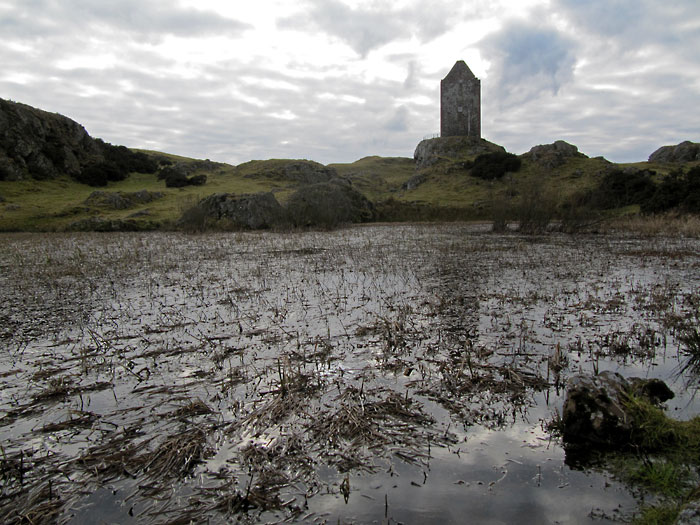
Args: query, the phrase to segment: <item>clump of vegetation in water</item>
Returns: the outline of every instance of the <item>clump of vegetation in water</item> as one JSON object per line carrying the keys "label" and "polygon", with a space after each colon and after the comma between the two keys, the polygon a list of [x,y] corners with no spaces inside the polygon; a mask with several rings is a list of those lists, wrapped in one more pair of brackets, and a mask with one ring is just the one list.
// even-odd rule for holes
{"label": "clump of vegetation in water", "polygon": [[630,396],[626,403],[626,410],[633,420],[635,430],[630,441],[632,451],[608,460],[610,470],[618,477],[651,497],[652,503],[642,506],[640,514],[635,518],[634,523],[643,524],[674,524],[684,504],[697,497],[698,471],[700,464],[700,415],[687,421],[678,421],[667,416],[662,409],[641,398]]}

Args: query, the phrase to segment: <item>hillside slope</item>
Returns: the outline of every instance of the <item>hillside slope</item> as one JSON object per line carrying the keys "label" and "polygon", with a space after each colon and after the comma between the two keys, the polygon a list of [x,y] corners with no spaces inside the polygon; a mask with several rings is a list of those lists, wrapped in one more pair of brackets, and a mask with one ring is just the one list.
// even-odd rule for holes
{"label": "hillside slope", "polygon": [[[82,126],[65,117],[0,99],[0,230],[129,230],[173,228],[183,213],[213,194],[228,194],[232,197],[269,192],[284,207],[292,198],[296,204],[306,200],[304,195],[329,195],[340,186],[322,186],[333,181],[351,186],[374,204],[373,220],[493,220],[508,216],[524,206],[535,206],[561,215],[574,205],[585,206],[611,172],[623,178],[662,181],[678,170],[688,170],[700,164],[700,146],[690,142],[658,149],[648,161],[623,165],[611,163],[601,157],[590,158],[563,141],[535,147],[517,158],[500,146],[482,139],[455,137],[422,141],[417,147],[413,158],[368,156],[352,163],[323,166],[313,161],[294,159],[253,160],[237,166],[156,152],[112,146],[89,136]],[[494,174],[491,169],[504,159],[510,163],[508,170]],[[620,211],[636,211],[640,206],[628,206]],[[178,187],[168,177],[177,174]],[[476,168],[490,162],[485,172]]]}

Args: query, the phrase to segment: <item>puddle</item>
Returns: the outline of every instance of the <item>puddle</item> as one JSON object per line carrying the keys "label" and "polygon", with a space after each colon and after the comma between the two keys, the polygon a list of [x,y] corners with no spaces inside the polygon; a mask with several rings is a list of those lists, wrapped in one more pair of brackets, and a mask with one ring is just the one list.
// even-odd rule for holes
{"label": "puddle", "polygon": [[602,473],[570,470],[560,444],[545,428],[561,407],[565,380],[574,373],[614,370],[626,376],[660,377],[677,393],[668,410],[679,419],[697,415],[696,383],[679,373],[684,359],[677,336],[685,323],[696,322],[700,284],[700,241],[684,239],[639,239],[628,236],[527,236],[486,234],[463,225],[371,225],[331,232],[215,234],[191,237],[174,233],[2,235],[0,298],[5,307],[0,315],[0,441],[3,445],[0,510],[1,521],[155,523],[201,521],[356,523],[568,523],[607,522],[629,518],[637,505],[628,488]]}

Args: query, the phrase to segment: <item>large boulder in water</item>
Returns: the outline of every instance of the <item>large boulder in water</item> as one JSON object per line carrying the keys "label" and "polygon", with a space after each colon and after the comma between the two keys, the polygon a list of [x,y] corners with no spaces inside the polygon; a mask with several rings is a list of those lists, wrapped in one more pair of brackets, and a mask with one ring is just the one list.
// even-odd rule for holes
{"label": "large boulder in water", "polygon": [[700,160],[700,143],[694,143],[689,141],[685,141],[673,146],[663,146],[652,153],[649,157],[649,162],[670,163],[690,162],[693,161]]}
{"label": "large boulder in water", "polygon": [[287,214],[293,225],[304,227],[334,227],[341,224],[366,222],[372,220],[375,214],[374,205],[348,182],[342,179],[333,179],[332,181],[302,186],[289,199],[287,203]]}
{"label": "large boulder in water", "polygon": [[625,378],[614,372],[604,371],[597,375],[576,375],[567,382],[567,396],[564,404],[562,418],[562,430],[564,442],[570,444],[587,444],[605,448],[619,448],[627,445],[634,430],[631,419],[625,407],[625,400],[631,395],[645,398],[656,404],[663,402],[674,397],[673,393],[663,381],[657,379]]}
{"label": "large boulder in water", "polygon": [[282,222],[285,214],[283,209],[272,193],[268,192],[239,195],[225,193],[219,193],[211,195],[202,200],[198,205],[208,218],[215,220],[226,220],[236,227],[246,229],[264,229],[276,226]]}

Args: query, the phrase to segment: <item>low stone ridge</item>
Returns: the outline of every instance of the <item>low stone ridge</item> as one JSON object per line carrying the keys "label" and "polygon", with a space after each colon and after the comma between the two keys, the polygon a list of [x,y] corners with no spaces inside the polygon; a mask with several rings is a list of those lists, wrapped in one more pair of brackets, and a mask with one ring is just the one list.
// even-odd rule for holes
{"label": "low stone ridge", "polygon": [[627,445],[634,430],[625,408],[624,399],[630,394],[645,398],[657,405],[675,396],[663,381],[657,379],[625,378],[615,372],[605,371],[596,376],[584,375],[577,375],[569,379],[567,386],[567,396],[563,407],[562,422],[563,439],[565,443],[592,445],[607,448],[619,448]]}
{"label": "low stone ridge", "polygon": [[262,193],[238,195],[227,193],[217,193],[209,196],[200,201],[199,206],[207,216],[215,220],[228,220],[233,226],[246,229],[265,229],[273,227],[283,221],[285,214],[284,210],[271,192],[262,192]]}
{"label": "low stone ridge", "polygon": [[673,146],[663,146],[652,153],[648,158],[649,162],[670,163],[675,163],[688,162],[700,160],[700,143],[694,143],[689,141],[685,141]]}
{"label": "low stone ridge", "polygon": [[164,193],[160,192],[151,192],[147,190],[142,190],[135,192],[110,192],[98,190],[93,192],[84,202],[87,206],[105,207],[118,210],[125,209],[138,205],[145,204],[164,197]]}
{"label": "low stone ridge", "polygon": [[259,170],[247,175],[246,178],[268,178],[287,181],[298,182],[304,184],[313,184],[322,182],[326,182],[338,176],[337,171],[333,168],[325,166],[317,162],[305,160],[294,160],[283,164],[272,167],[267,163],[263,163]]}
{"label": "low stone ridge", "polygon": [[507,151],[503,147],[480,138],[464,136],[453,136],[428,139],[421,141],[417,146],[414,153],[415,169],[423,169],[437,164],[442,161],[464,160],[485,153],[497,151],[503,152]]}
{"label": "low stone ridge", "polygon": [[532,147],[529,151],[521,156],[549,169],[563,165],[569,158],[588,158],[585,154],[579,152],[577,146],[568,143],[562,140],[558,140],[551,144],[539,145]]}
{"label": "low stone ridge", "polygon": [[0,99],[0,180],[20,180],[28,177],[41,178],[52,178],[62,175],[77,176],[87,164],[104,161],[101,148],[80,124],[64,116],[40,110],[27,105]]}
{"label": "low stone ridge", "polygon": [[140,221],[129,219],[124,220],[120,219],[109,219],[101,217],[91,217],[73,222],[68,227],[68,231],[83,231],[106,232],[126,232],[145,231],[152,230],[160,225],[153,222]]}

